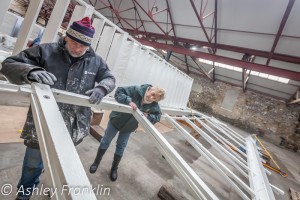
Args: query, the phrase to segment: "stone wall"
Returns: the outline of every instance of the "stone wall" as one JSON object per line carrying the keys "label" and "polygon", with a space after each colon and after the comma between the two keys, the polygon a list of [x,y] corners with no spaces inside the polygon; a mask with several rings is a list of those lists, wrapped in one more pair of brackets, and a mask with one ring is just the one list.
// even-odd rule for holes
{"label": "stone wall", "polygon": [[[260,94],[250,91],[243,93],[242,88],[237,87],[221,82],[217,81],[213,83],[209,80],[207,78],[191,75],[194,79],[194,83],[190,97],[193,108],[201,112],[211,115],[250,133],[256,134],[276,144],[282,143],[285,146],[294,150],[300,149],[300,144],[299,121],[300,105],[298,104],[288,106],[282,101]],[[231,100],[229,96],[229,103],[234,103],[232,110],[224,109],[224,102],[223,102],[227,92],[232,90],[239,95],[235,98]],[[285,143],[282,142],[282,138],[284,138]]]}

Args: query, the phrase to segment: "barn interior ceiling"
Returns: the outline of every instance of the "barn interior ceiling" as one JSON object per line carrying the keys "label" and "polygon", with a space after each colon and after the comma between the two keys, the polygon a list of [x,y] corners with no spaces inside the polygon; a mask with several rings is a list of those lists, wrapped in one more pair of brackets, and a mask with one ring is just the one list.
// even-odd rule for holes
{"label": "barn interior ceiling", "polygon": [[[223,1],[215,0],[184,0],[180,1],[162,0],[84,0],[98,11],[121,28],[133,36],[141,43],[154,48],[155,52],[188,74],[204,76],[213,81],[218,80],[240,86],[245,90],[247,86],[247,81],[251,81],[251,77],[256,76],[270,80],[282,81],[291,86],[288,92],[279,89],[278,90],[287,93],[278,97],[284,99],[289,99],[299,90],[300,82],[300,28],[297,21],[300,17],[300,2],[293,0],[238,1],[232,0]],[[55,4],[55,0],[45,0],[39,16],[47,21]],[[72,0],[63,22],[63,27],[67,25],[77,1]],[[30,0],[14,0],[27,7]],[[238,74],[226,75],[228,70],[235,70]],[[273,91],[271,95],[277,88],[268,88]]]}

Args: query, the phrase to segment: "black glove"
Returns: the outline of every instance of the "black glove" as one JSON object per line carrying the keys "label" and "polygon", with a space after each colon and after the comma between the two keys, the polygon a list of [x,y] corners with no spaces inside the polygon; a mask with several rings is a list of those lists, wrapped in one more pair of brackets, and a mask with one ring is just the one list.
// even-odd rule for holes
{"label": "black glove", "polygon": [[92,89],[87,91],[86,94],[89,95],[90,95],[89,102],[92,104],[99,104],[104,96],[106,95],[106,90],[102,87],[96,87]]}
{"label": "black glove", "polygon": [[29,71],[28,78],[29,80],[33,81],[37,81],[37,82],[46,84],[50,85],[54,85],[54,81],[57,81],[56,77],[51,73],[43,70],[34,70],[30,72]]}

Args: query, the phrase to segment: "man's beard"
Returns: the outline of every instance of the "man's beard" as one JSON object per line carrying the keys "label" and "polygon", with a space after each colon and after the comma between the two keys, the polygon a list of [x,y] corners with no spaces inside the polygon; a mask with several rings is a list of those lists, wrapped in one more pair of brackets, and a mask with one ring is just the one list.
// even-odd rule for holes
{"label": "man's beard", "polygon": [[83,52],[80,54],[76,53],[78,54],[74,53],[72,53],[69,49],[68,44],[66,44],[66,48],[69,54],[70,55],[75,58],[77,57],[81,57],[82,56],[86,53],[87,50]]}
{"label": "man's beard", "polygon": [[151,104],[153,102],[151,101],[147,101],[145,97],[143,101],[145,105],[146,104]]}

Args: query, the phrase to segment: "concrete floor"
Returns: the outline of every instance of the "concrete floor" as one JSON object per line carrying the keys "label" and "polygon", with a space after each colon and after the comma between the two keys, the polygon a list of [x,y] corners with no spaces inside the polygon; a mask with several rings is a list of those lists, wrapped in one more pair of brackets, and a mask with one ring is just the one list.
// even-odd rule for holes
{"label": "concrete floor", "polygon": [[[165,160],[162,157],[149,135],[143,132],[138,132],[133,134],[128,144],[124,157],[120,164],[118,182],[111,182],[109,178],[109,174],[115,146],[115,140],[104,157],[98,171],[93,175],[88,172],[89,167],[93,160],[100,142],[89,136],[76,148],[80,157],[91,183],[94,187],[109,188],[106,194],[97,195],[97,199],[126,200],[158,200],[157,194],[160,188],[163,184],[167,184],[171,185],[188,199],[194,199],[188,189]],[[163,134],[166,138],[201,178],[215,193],[221,200],[237,200],[241,199],[236,193],[219,175],[210,165],[206,159],[198,153],[192,147],[184,145],[184,141],[176,131],[171,131]],[[270,182],[287,192],[285,196],[280,196],[276,195],[276,199],[283,200],[289,199],[288,189],[292,186],[295,190],[300,191],[300,163],[299,154],[286,150],[266,142],[264,142],[267,147],[271,152],[283,171],[287,172],[289,176],[284,178],[274,172],[269,178]],[[19,143],[12,143],[10,144],[0,144],[0,185],[2,189],[4,184],[11,184],[13,187],[13,193],[5,197],[1,192],[0,197],[1,200],[14,199],[14,195],[16,190],[16,185],[21,173],[21,166],[25,148],[23,144]],[[42,195],[34,195],[32,200],[45,199],[50,199]],[[216,151],[210,147],[210,145],[201,139],[199,140],[216,155]],[[41,183],[45,183],[45,177],[42,176]],[[234,169],[228,164],[226,165],[231,169]],[[243,131],[242,134],[248,134]],[[110,188],[110,194],[107,193]]]}

